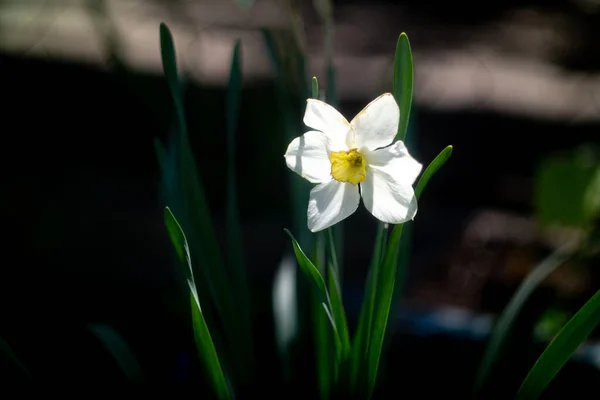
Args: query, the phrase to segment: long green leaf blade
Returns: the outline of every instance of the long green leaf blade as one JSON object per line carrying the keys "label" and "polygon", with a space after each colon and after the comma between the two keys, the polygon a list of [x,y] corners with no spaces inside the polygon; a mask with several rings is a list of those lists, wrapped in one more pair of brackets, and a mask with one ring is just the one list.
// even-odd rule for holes
{"label": "long green leaf blade", "polygon": [[412,54],[409,40],[407,36],[404,32],[399,35],[397,43],[394,61],[393,94],[395,99],[399,106],[400,110],[400,121],[396,140],[405,140],[409,122],[412,101],[414,76]]}
{"label": "long green leaf blade", "polygon": [[224,268],[215,232],[212,226],[211,215],[205,193],[188,137],[181,91],[172,36],[166,25],[161,24],[161,53],[163,57],[163,67],[174,101],[176,116],[176,135],[172,136],[170,152],[177,185],[167,195],[166,202],[170,207],[172,203],[180,217],[180,221],[189,238],[190,251],[193,256],[192,267],[195,273],[203,278],[197,283],[200,290],[199,296],[208,303],[207,311],[203,312],[203,316],[216,324],[218,319],[213,315],[209,315],[214,308],[227,338],[228,346],[221,349],[223,356],[230,355],[237,377],[243,380],[252,379],[246,375],[252,372],[250,351],[252,347],[251,337],[247,333],[243,319],[237,318],[239,305],[231,295],[232,291],[226,268]]}
{"label": "long green leaf blade", "polygon": [[350,338],[348,329],[347,320],[343,304],[342,296],[342,292],[336,248],[334,240],[332,227],[327,229],[328,255],[328,289],[331,297],[332,311],[340,337],[342,348],[342,359],[344,360],[349,356],[350,350]]}
{"label": "long green leaf blade", "polygon": [[138,361],[130,347],[120,334],[110,327],[104,324],[89,324],[88,329],[99,339],[114,358],[121,369],[131,382],[139,383],[143,380],[143,376],[141,368]]}
{"label": "long green leaf blade", "polygon": [[522,384],[516,396],[517,400],[532,400],[537,398],[569,359],[577,349],[596,327],[600,322],[600,289],[580,309],[567,323],[559,332],[540,356],[532,368]]}
{"label": "long green leaf blade", "polygon": [[200,358],[210,379],[213,388],[219,399],[229,399],[227,384],[223,372],[211,335],[203,315],[194,280],[191,265],[191,260],[188,249],[188,244],[185,234],[176,218],[168,207],[165,207],[165,222],[171,240],[183,270],[190,271],[187,277],[187,282],[190,290],[193,326],[195,339]]}
{"label": "long green leaf blade", "polygon": [[[368,354],[368,377],[369,395],[372,395],[376,382],[380,359],[391,306],[392,302],[397,271],[398,266],[400,241],[404,227],[404,224],[394,226],[386,247],[385,256],[382,263],[380,273],[377,278],[374,310]],[[421,176],[418,182],[415,190],[415,194],[418,200],[424,189],[431,178],[449,158],[452,151],[452,146],[448,146],[430,163]]]}
{"label": "long green leaf blade", "polygon": [[510,334],[511,329],[524,304],[540,283],[569,258],[569,254],[564,251],[556,251],[549,256],[533,268],[520,285],[499,317],[495,324],[484,353],[478,372],[474,389],[476,393],[479,393],[491,371],[495,361],[503,348]]}
{"label": "long green leaf blade", "polygon": [[316,294],[317,294],[322,307],[326,313],[330,321],[334,334],[336,352],[336,356],[340,359],[342,352],[342,344],[339,332],[334,319],[330,297],[324,280],[320,272],[302,250],[294,237],[289,230],[285,229],[285,232],[290,236],[298,263],[301,269],[309,279]]}
{"label": "long green leaf blade", "polygon": [[430,180],[437,172],[447,161],[450,157],[453,150],[453,146],[449,145],[441,151],[427,167],[421,176],[417,184],[415,191],[415,194],[418,200],[419,199],[424,189]]}
{"label": "long green leaf blade", "polygon": [[350,341],[346,317],[343,305],[340,287],[340,283],[337,281],[337,277],[335,275],[335,271],[330,263],[328,274],[328,287],[331,297],[332,311],[340,336],[342,351],[342,360],[344,360],[348,357],[350,350]]}
{"label": "long green leaf blade", "polygon": [[[321,399],[327,399],[330,397],[334,381],[335,358],[332,352],[332,346],[334,342],[331,324],[326,313],[321,312],[322,305],[318,295],[313,291],[310,292],[311,308],[311,316],[314,326],[315,353],[317,366],[317,380]],[[326,274],[326,239],[322,231],[316,234],[315,249],[313,259],[316,266],[322,276]]]}
{"label": "long green leaf blade", "polygon": [[199,355],[203,362],[205,371],[208,375],[216,395],[220,399],[229,399],[229,393],[227,384],[210,332],[202,312],[198,297],[194,290],[190,290],[191,307],[194,337]]}
{"label": "long green leaf blade", "polygon": [[386,330],[394,287],[397,267],[398,253],[397,249],[402,234],[403,224],[395,225],[390,236],[387,247],[384,259],[381,266],[380,275],[377,280],[377,289],[375,295],[375,302],[370,341],[367,360],[368,364],[368,374],[369,394],[371,395],[375,387],[381,351]]}
{"label": "long green leaf blade", "polygon": [[368,353],[375,300],[375,296],[377,283],[377,278],[380,268],[386,234],[385,223],[379,222],[377,226],[377,231],[372,258],[368,272],[363,299],[359,314],[357,329],[352,345],[351,378],[352,390],[355,391],[360,383],[367,380],[359,379],[359,375],[362,371],[366,371],[366,360]]}

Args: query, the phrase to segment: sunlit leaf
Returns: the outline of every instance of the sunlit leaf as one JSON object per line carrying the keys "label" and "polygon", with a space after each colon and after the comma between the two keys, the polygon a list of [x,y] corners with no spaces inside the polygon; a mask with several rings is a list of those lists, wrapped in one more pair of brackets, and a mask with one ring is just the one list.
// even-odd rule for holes
{"label": "sunlit leaf", "polygon": [[571,357],[577,349],[597,326],[600,322],[600,289],[587,303],[583,305],[575,315],[571,318],[550,343],[538,359],[523,382],[517,394],[516,399],[521,400],[533,400],[537,398],[560,370]]}
{"label": "sunlit leaf", "polygon": [[451,155],[453,150],[453,146],[449,145],[441,151],[427,167],[421,176],[417,184],[415,191],[415,194],[418,200],[419,199],[424,189],[433,175],[444,165]]}
{"label": "sunlit leaf", "polygon": [[336,354],[337,359],[340,359],[343,352],[341,338],[332,313],[333,313],[330,297],[324,280],[320,272],[302,250],[294,237],[289,230],[285,229],[285,231],[291,238],[296,258],[301,269],[309,279],[315,292],[318,296],[322,308],[329,318],[334,334]]}
{"label": "sunlit leaf", "polygon": [[186,237],[179,223],[168,207],[165,207],[165,222],[171,240],[183,270],[189,272],[186,276],[190,294],[194,335],[196,344],[200,358],[214,390],[219,399],[229,399],[227,384],[223,372],[211,335],[203,315],[197,291],[191,266],[191,261]]}
{"label": "sunlit leaf", "polygon": [[527,300],[540,283],[568,259],[569,253],[562,251],[558,251],[553,253],[533,268],[520,285],[497,320],[492,331],[485,350],[478,372],[474,388],[476,393],[480,391],[491,371],[493,366],[502,350],[509,335],[513,325],[523,306]]}
{"label": "sunlit leaf", "polygon": [[[394,292],[395,281],[397,274],[400,247],[399,245],[405,223],[399,225],[395,225],[388,240],[385,253],[380,270],[376,278],[376,284],[375,301],[373,309],[373,316],[368,351],[367,363],[368,367],[368,380],[369,392],[371,395],[375,387],[381,354]],[[415,191],[416,198],[419,198],[430,179],[448,159],[452,151],[452,146],[448,146],[430,163],[421,176],[417,184]]]}
{"label": "sunlit leaf", "polygon": [[383,342],[386,330],[394,287],[398,260],[398,247],[404,225],[395,225],[387,244],[387,247],[377,280],[377,287],[375,295],[375,302],[373,312],[373,316],[367,362],[368,362],[368,375],[369,391],[371,394],[375,387]]}
{"label": "sunlit leaf", "polygon": [[163,168],[162,175],[169,182],[163,185],[168,188],[165,198],[165,205],[169,205],[178,215],[180,224],[185,231],[190,245],[189,251],[193,257],[192,268],[195,274],[202,278],[196,282],[199,299],[206,303],[203,317],[215,325],[220,322],[226,337],[226,344],[220,349],[223,357],[228,355],[237,378],[248,380],[253,379],[246,374],[253,373],[251,351],[253,347],[252,338],[248,333],[250,317],[239,318],[240,307],[244,307],[242,301],[231,295],[232,287],[224,264],[222,260],[214,229],[207,199],[188,136],[183,104],[183,96],[180,85],[172,36],[166,24],[161,24],[160,31],[162,61],[165,74],[174,102],[176,125],[169,139],[168,153],[170,162],[168,168]]}
{"label": "sunlit leaf", "polygon": [[408,127],[410,116],[413,92],[413,82],[414,78],[412,54],[410,44],[407,36],[404,32],[400,34],[397,43],[394,64],[393,93],[394,97],[400,108],[400,121],[396,140],[405,140],[406,134]]}
{"label": "sunlit leaf", "polygon": [[360,310],[358,323],[352,345],[351,378],[352,391],[362,391],[361,383],[366,382],[366,378],[361,378],[368,370],[368,366],[367,361],[375,301],[375,295],[377,287],[377,278],[381,265],[387,232],[384,223],[378,222],[376,237],[374,244],[372,258],[368,272],[362,304]]}
{"label": "sunlit leaf", "polygon": [[[333,333],[329,319],[326,313],[321,312],[322,306],[318,295],[313,291],[311,291],[311,315],[313,322],[314,339],[316,363],[317,382],[319,387],[320,399],[329,399],[335,382],[335,373],[336,365]],[[322,276],[326,274],[326,239],[323,232],[316,233],[315,249],[313,257],[314,263]]]}

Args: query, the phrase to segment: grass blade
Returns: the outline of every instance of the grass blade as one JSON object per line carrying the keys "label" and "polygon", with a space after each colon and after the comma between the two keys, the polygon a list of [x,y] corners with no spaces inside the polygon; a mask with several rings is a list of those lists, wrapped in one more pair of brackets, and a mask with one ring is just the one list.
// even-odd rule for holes
{"label": "grass blade", "polygon": [[400,121],[396,140],[405,140],[409,122],[412,101],[414,76],[412,54],[409,40],[407,36],[404,32],[399,35],[397,43],[394,61],[393,94],[395,99],[399,106],[400,110]]}
{"label": "grass blade", "polygon": [[341,283],[339,277],[339,265],[337,261],[337,254],[334,241],[332,228],[327,228],[328,256],[328,289],[331,297],[332,311],[340,337],[342,348],[342,360],[345,360],[349,356],[350,350],[350,339],[345,311],[343,305]]}
{"label": "grass blade", "polygon": [[352,347],[351,372],[351,377],[352,391],[361,390],[357,385],[367,379],[359,379],[359,373],[366,371],[366,359],[368,355],[368,347],[370,342],[370,338],[377,281],[377,276],[379,272],[386,235],[385,223],[378,222],[377,231],[372,258],[368,272],[363,299],[360,311],[356,333],[353,340]]}
{"label": "grass blade", "polygon": [[187,282],[189,287],[191,303],[193,327],[195,340],[199,355],[214,390],[219,399],[229,399],[227,384],[223,372],[211,335],[203,315],[194,279],[187,239],[177,220],[168,207],[165,207],[165,222],[172,243],[176,251],[182,269],[186,272]]}
{"label": "grass blade", "polygon": [[371,395],[375,387],[380,357],[387,325],[396,275],[398,256],[398,246],[404,225],[402,224],[394,227],[390,236],[377,280],[377,288],[375,294],[375,302],[373,310],[373,317],[367,361],[368,365],[368,376],[369,396]]}
{"label": "grass blade", "polygon": [[558,251],[553,253],[532,269],[520,285],[501,314],[496,322],[487,345],[478,371],[474,388],[475,393],[479,393],[491,371],[495,361],[500,353],[509,336],[514,322],[526,301],[543,280],[568,259],[570,255],[563,251]]}
{"label": "grass blade", "polygon": [[16,355],[10,346],[4,339],[0,337],[0,352],[2,352],[6,354],[17,366],[31,378],[32,376],[30,372],[29,371],[20,360]]}
{"label": "grass blade", "polygon": [[451,155],[453,150],[453,146],[449,145],[441,151],[427,167],[421,176],[417,184],[415,191],[415,194],[418,200],[419,199],[424,189],[433,175],[445,164]]}
{"label": "grass blade", "polygon": [[[332,352],[332,345],[334,341],[332,330],[327,315],[321,311],[321,302],[318,295],[313,290],[311,293],[311,315],[314,325],[314,342],[316,355],[317,379],[321,399],[329,399],[334,383],[335,356]],[[322,275],[326,275],[326,241],[323,232],[316,233],[315,250],[313,258],[317,268]]]}
{"label": "grass blade", "polygon": [[141,368],[136,358],[131,349],[119,333],[109,326],[102,324],[89,324],[88,327],[93,334],[99,339],[114,358],[121,369],[131,382],[139,383],[143,380],[143,376]]}
{"label": "grass blade", "polygon": [[[367,359],[368,373],[367,377],[369,390],[369,396],[372,395],[376,382],[378,369],[389,315],[392,302],[399,258],[400,242],[405,223],[394,226],[386,247],[385,255],[377,278],[373,319],[372,323],[370,340]],[[448,146],[430,163],[421,176],[417,184],[415,191],[415,195],[419,198],[430,179],[449,158],[452,151],[452,146]]]}
{"label": "grass blade", "polygon": [[569,359],[577,349],[596,327],[600,322],[600,289],[579,310],[567,323],[560,331],[550,343],[538,359],[523,382],[516,396],[518,400],[525,399],[532,400],[537,398]]}
{"label": "grass blade", "polygon": [[342,353],[342,343],[338,329],[333,314],[333,309],[328,291],[323,278],[320,272],[302,250],[294,237],[289,230],[285,229],[285,232],[290,236],[298,263],[301,269],[309,279],[315,292],[318,296],[321,306],[327,315],[333,329],[336,353],[336,360],[340,361]]}
{"label": "grass blade", "polygon": [[[203,317],[215,324],[213,330],[222,327],[226,337],[228,346],[221,348],[222,357],[229,356],[237,379],[248,381],[252,379],[251,356],[252,343],[251,336],[246,333],[248,328],[243,319],[238,318],[240,302],[231,296],[232,290],[226,268],[224,268],[215,232],[212,226],[210,211],[188,136],[184,112],[182,91],[177,72],[176,56],[171,33],[165,24],[160,25],[161,52],[164,72],[173,98],[176,116],[176,134],[171,136],[169,152],[176,183],[170,185],[171,191],[167,193],[166,202],[180,216],[179,220],[188,237],[193,258],[192,267],[195,274],[203,278],[197,282],[199,299],[206,309],[203,313]],[[213,307],[217,314],[218,320],[212,315]],[[170,176],[164,172],[162,176]]]}

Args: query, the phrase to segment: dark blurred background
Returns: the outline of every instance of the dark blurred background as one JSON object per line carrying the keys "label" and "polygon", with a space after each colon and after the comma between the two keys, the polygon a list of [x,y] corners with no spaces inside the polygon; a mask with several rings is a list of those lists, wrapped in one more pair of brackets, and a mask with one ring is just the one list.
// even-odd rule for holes
{"label": "dark blurred background", "polygon": [[[1,0],[0,5],[0,92],[2,96],[2,218],[6,236],[0,279],[0,333],[37,380],[49,387],[68,387],[77,381],[92,389],[126,382],[112,357],[87,327],[90,323],[107,324],[123,336],[139,360],[148,387],[201,387],[190,322],[188,297],[180,278],[165,228],[159,190],[160,177],[152,140],[165,139],[171,125],[170,96],[161,71],[158,26],[164,20],[173,31],[180,67],[187,81],[186,104],[190,136],[217,231],[223,234],[225,213],[225,94],[234,40],[242,39],[244,84],[238,129],[238,193],[249,275],[255,306],[258,349],[264,352],[265,375],[276,358],[270,297],[274,273],[290,243],[282,228],[291,226],[288,174],[282,155],[287,145],[278,108],[274,76],[259,28],[287,30],[291,25],[286,1],[258,0],[249,11],[228,0],[131,1]],[[409,283],[397,314],[389,317],[394,329],[381,389],[409,398],[444,394],[467,398],[492,322],[530,269],[561,243],[562,233],[540,230],[535,217],[535,174],[544,157],[575,151],[600,142],[600,4],[597,0],[480,2],[372,1],[333,1],[335,24],[334,60],[340,109],[349,119],[374,97],[391,89],[395,45],[399,32],[407,32],[414,53],[415,93],[411,132],[415,157],[427,165],[448,143],[454,146],[453,156],[425,190],[415,222]],[[487,398],[509,398],[547,343],[534,337],[554,316],[572,315],[599,287],[597,259],[585,265],[567,264],[550,277],[526,304],[510,345],[493,376]],[[345,222],[344,300],[351,325],[356,321],[369,259],[375,223],[363,208]],[[600,335],[594,333],[548,388],[544,398],[596,398],[600,364]],[[310,1],[300,5],[309,72],[325,84],[322,25]],[[11,361],[0,358],[0,380],[28,385],[30,381]],[[313,373],[312,359],[298,359]]]}

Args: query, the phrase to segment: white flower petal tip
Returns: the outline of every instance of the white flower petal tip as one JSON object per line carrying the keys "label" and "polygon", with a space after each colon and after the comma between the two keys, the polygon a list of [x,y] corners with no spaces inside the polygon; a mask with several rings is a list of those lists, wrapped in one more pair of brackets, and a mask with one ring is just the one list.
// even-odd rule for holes
{"label": "white flower petal tip", "polygon": [[314,99],[307,99],[305,114],[303,120],[306,126],[325,133],[329,135],[344,137],[350,129],[350,124],[340,112],[330,105],[322,101]]}
{"label": "white flower petal tip", "polygon": [[355,147],[364,150],[373,150],[390,145],[397,134],[400,116],[400,110],[392,94],[390,93],[384,93],[371,102],[352,119],[350,126],[352,127],[353,137],[347,140],[352,143],[347,143],[350,148]]}
{"label": "white flower petal tip", "polygon": [[310,231],[314,233],[325,229],[343,220],[354,213],[358,208],[360,201],[360,195],[358,186],[339,182],[335,180],[330,180],[329,182],[320,184],[311,190],[307,214],[307,225]]}

